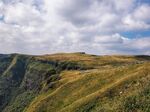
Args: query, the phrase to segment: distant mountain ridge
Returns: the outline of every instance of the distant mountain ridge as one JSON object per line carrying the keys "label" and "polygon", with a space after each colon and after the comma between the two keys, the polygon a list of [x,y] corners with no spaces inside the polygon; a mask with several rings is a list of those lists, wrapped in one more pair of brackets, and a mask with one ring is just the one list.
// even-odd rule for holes
{"label": "distant mountain ridge", "polygon": [[101,111],[106,112],[128,112],[132,111],[149,112],[150,110],[150,56],[143,55],[135,56],[100,56],[87,54],[83,52],[78,52],[76,53],[63,53],[47,55],[40,56],[36,56],[16,54],[0,54],[0,112],[97,112]]}

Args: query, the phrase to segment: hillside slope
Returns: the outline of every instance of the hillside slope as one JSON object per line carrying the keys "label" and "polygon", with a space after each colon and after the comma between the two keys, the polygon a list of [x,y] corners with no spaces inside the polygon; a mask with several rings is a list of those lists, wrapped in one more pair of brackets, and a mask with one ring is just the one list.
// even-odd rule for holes
{"label": "hillside slope", "polygon": [[83,53],[61,53],[59,54],[48,55],[40,56],[34,56],[14,54],[8,55],[0,55],[0,112],[150,112],[150,56],[102,56],[90,55]]}

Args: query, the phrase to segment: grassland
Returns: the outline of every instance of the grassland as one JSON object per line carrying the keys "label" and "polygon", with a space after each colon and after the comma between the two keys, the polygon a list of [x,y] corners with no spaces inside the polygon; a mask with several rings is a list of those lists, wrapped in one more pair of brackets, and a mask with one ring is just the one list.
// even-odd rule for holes
{"label": "grassland", "polygon": [[[83,53],[61,53],[59,54],[48,55],[40,56],[34,56],[18,55],[18,54],[0,57],[0,110],[3,112],[150,112],[150,56],[120,56],[115,55],[113,56],[101,56],[91,55]],[[10,97],[4,97],[5,95]]]}

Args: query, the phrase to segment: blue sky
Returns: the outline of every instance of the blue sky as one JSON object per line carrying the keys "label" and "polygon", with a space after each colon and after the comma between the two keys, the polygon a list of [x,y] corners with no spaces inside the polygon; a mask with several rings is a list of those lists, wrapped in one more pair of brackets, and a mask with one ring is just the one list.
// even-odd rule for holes
{"label": "blue sky", "polygon": [[148,0],[137,0],[142,3],[146,3],[150,4],[150,1]]}
{"label": "blue sky", "polygon": [[141,54],[150,55],[150,4],[150,0],[1,0],[0,3],[0,53],[13,53],[38,54],[48,54],[60,52],[87,52],[87,53],[103,55],[110,54],[125,54],[130,55]]}
{"label": "blue sky", "polygon": [[150,31],[148,30],[144,30],[146,31],[134,31],[130,32],[130,31],[119,33],[122,35],[129,38],[139,38],[146,37],[150,37]]}

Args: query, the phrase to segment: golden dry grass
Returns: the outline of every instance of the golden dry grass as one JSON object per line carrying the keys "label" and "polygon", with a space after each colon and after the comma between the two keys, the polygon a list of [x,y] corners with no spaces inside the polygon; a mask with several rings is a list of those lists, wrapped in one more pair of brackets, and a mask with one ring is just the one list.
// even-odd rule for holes
{"label": "golden dry grass", "polygon": [[[98,57],[98,59],[92,59],[90,60],[100,61],[101,65],[102,63],[113,64],[114,62],[118,63],[123,62],[129,63],[128,65],[124,66],[124,64],[116,67],[105,66],[101,66],[98,68],[90,70],[78,71],[66,71],[62,72],[60,76],[61,76],[60,82],[63,81],[62,85],[55,90],[49,94],[45,95],[45,94],[42,95],[34,101],[31,104],[27,110],[27,112],[39,112],[43,111],[48,112],[60,112],[58,111],[66,112],[70,112],[79,111],[78,108],[80,108],[91,102],[95,101],[98,98],[102,96],[110,90],[114,88],[116,88],[120,85],[125,83],[127,81],[135,78],[138,76],[143,76],[144,72],[148,72],[148,76],[150,72],[149,66],[149,62],[147,65],[147,63],[143,64],[143,62],[139,64],[140,63],[136,64],[130,62],[136,62],[138,61],[131,56],[124,56],[126,57],[118,56],[105,56],[103,57]],[[77,62],[78,61],[82,60],[87,61],[82,57],[83,59],[79,58],[75,58]],[[63,59],[65,58],[61,55],[57,56],[62,60],[62,57]],[[75,57],[71,55],[71,56],[64,57],[66,58]],[[48,56],[48,60],[52,58]],[[74,61],[74,58],[69,59]],[[55,55],[54,58],[56,58]]]}

